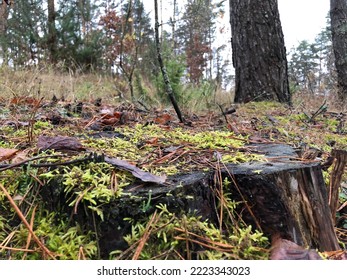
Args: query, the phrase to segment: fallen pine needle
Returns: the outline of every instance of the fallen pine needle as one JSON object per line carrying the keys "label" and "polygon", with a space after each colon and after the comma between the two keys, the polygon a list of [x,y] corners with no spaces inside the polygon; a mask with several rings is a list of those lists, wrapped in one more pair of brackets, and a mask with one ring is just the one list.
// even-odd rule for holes
{"label": "fallen pine needle", "polygon": [[5,187],[0,182],[0,188],[4,193],[7,198],[22,222],[23,222],[32,236],[32,237],[39,247],[48,255],[53,259],[55,259],[55,257],[51,251],[42,243],[36,235],[31,228],[30,224],[29,224],[21,211],[13,200],[11,196],[7,191]]}

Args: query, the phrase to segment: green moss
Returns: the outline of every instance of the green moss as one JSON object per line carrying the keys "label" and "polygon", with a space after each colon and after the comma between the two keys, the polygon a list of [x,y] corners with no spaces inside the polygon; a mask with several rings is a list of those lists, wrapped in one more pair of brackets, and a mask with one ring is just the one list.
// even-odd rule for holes
{"label": "green moss", "polygon": [[[158,213],[156,217],[155,223],[151,224],[151,233],[140,255],[140,259],[144,260],[153,259],[180,259],[182,256],[187,259],[191,258],[194,253],[194,258],[202,260],[241,259],[268,259],[268,252],[262,248],[269,246],[268,239],[261,233],[257,231],[253,231],[250,226],[246,227],[233,226],[234,230],[229,234],[224,234],[210,222],[201,218],[193,213],[189,214],[176,215],[170,212],[165,204],[161,204],[157,206]],[[141,221],[128,220],[132,223],[131,233],[124,237],[129,246],[138,242],[144,235],[148,226],[147,224],[151,218]],[[122,252],[116,251],[111,253],[111,258],[118,258]],[[179,252],[185,252],[186,255],[180,255]],[[192,247],[187,251],[187,246]],[[226,247],[221,246],[222,244]]]}
{"label": "green moss", "polygon": [[53,126],[50,122],[46,121],[36,121],[34,124],[34,129],[37,130],[52,129],[53,127]]}

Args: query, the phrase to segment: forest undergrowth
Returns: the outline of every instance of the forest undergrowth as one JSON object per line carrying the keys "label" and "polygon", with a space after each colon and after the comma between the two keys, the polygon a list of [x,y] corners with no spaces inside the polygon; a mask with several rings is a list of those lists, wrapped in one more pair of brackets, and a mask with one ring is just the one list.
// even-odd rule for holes
{"label": "forest undergrowth", "polygon": [[[254,102],[238,105],[232,104],[231,94],[217,89],[204,91],[187,88],[181,100],[186,123],[180,123],[168,103],[164,103],[152,84],[144,81],[137,100],[131,101],[126,94],[127,86],[115,78],[92,74],[68,74],[37,70],[10,72],[1,68],[0,149],[0,259],[101,259],[98,235],[98,221],[104,221],[109,214],[103,211],[103,206],[126,195],[124,189],[138,179],[147,179],[159,182],[166,176],[216,168],[218,162],[235,164],[251,161],[262,161],[261,157],[244,149],[245,144],[266,143],[286,143],[302,154],[311,151],[315,152],[314,160],[326,162],[334,149],[347,150],[346,107],[341,106],[330,96],[294,93],[292,107],[274,102]],[[123,237],[129,248],[111,252],[107,258],[114,259],[268,259],[270,244],[268,238],[244,223],[234,212],[238,202],[227,193],[219,197],[220,217],[220,228],[196,215],[184,213],[180,215],[170,212],[165,205],[155,205],[152,214],[138,221],[128,217],[127,222],[131,224],[131,232]],[[336,231],[342,246],[347,244],[347,175],[345,171],[341,183]],[[77,211],[82,211],[91,221],[92,227],[87,227],[73,218]],[[52,206],[58,193],[63,193],[67,205]],[[97,161],[100,155],[119,160],[117,168],[109,162]],[[51,201],[44,201],[45,188],[54,185]],[[328,186],[332,169],[327,167],[324,171],[324,177]],[[147,202],[142,204],[143,213],[152,206],[150,194]],[[221,188],[231,182],[222,181]],[[216,153],[222,157],[216,160]]]}

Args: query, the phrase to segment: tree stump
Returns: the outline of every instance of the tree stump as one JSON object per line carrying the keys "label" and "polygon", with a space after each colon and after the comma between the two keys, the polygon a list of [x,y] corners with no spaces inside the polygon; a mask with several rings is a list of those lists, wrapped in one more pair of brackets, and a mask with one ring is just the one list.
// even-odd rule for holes
{"label": "tree stump", "polygon": [[[324,182],[319,161],[303,162],[295,160],[295,154],[288,146],[278,145],[258,145],[258,150],[266,155],[270,162],[264,163],[251,163],[238,166],[230,166],[227,170],[223,171],[223,175],[232,178],[234,183],[231,187],[230,191],[241,200],[245,199],[248,206],[242,211],[245,221],[259,227],[270,236],[277,235],[304,247],[316,248],[320,251],[334,251],[340,249],[335,232],[328,202],[327,188]],[[284,156],[283,150],[288,157]]]}
{"label": "tree stump", "polygon": [[[284,145],[263,144],[251,148],[267,156],[268,162],[257,162],[226,166],[220,170],[223,179],[227,177],[233,183],[228,187],[234,201],[244,201],[242,209],[238,209],[245,222],[261,229],[267,237],[276,236],[293,242],[302,247],[316,249],[320,251],[335,251],[340,249],[336,235],[328,203],[328,193],[322,175],[320,162],[304,162],[297,160],[297,155],[291,147]],[[209,219],[209,221],[218,225],[216,203],[218,199],[214,190],[218,186],[214,184],[215,171],[199,172],[170,177],[165,185],[141,182],[128,187],[123,191],[129,194],[103,206],[103,212],[107,214],[104,221],[100,223],[99,239],[102,256],[107,257],[109,252],[116,250],[123,250],[128,247],[122,237],[131,231],[131,225],[123,219],[128,216],[135,220],[147,217],[156,210],[155,206],[161,203],[166,204],[169,210],[175,213],[188,212],[195,212],[204,219]]]}
{"label": "tree stump", "polygon": [[[92,230],[96,230],[102,258],[108,258],[111,251],[118,250],[125,250],[128,246],[123,237],[131,232],[131,224],[123,218],[130,218],[136,221],[146,218],[154,212],[158,204],[165,204],[171,213],[195,213],[218,227],[219,223],[217,206],[219,201],[218,194],[220,187],[214,180],[218,177],[220,182],[226,178],[231,182],[224,191],[230,193],[233,200],[240,203],[238,211],[244,222],[262,230],[266,236],[290,241],[305,248],[317,249],[321,251],[336,251],[340,249],[334,229],[334,225],[328,202],[328,189],[324,182],[320,163],[316,161],[300,161],[291,146],[274,144],[260,144],[248,148],[255,152],[265,155],[268,161],[226,165],[219,163],[219,168],[207,172],[199,171],[169,177],[164,184],[145,182],[139,180],[123,189],[123,195],[107,203],[103,203],[100,207],[105,216],[102,221],[99,216],[91,218],[84,210],[83,202],[79,204],[77,213],[73,214],[74,220]],[[46,185],[41,193],[52,211],[71,213],[71,209],[66,200],[63,186],[59,187],[59,180]]]}

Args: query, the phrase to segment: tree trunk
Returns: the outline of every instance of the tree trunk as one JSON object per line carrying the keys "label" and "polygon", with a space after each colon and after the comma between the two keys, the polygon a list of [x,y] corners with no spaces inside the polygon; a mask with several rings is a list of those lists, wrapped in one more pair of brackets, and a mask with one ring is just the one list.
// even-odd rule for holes
{"label": "tree trunk", "polygon": [[332,41],[335,59],[335,65],[337,72],[338,92],[338,96],[341,102],[345,103],[347,99],[347,4],[346,0],[330,0],[330,15],[331,21]]}
{"label": "tree trunk", "polygon": [[164,81],[166,91],[174,108],[180,122],[183,123],[183,119],[182,114],[176,101],[173,90],[171,86],[170,80],[162,59],[159,35],[159,31],[158,10],[158,5],[157,0],[154,0],[155,8],[155,35],[157,54],[158,60]]}
{"label": "tree trunk", "polygon": [[56,54],[57,50],[56,45],[56,36],[57,38],[55,23],[55,17],[56,19],[55,11],[54,0],[48,0],[47,7],[48,5],[48,46],[50,58],[51,63],[55,64],[56,62]]}
{"label": "tree trunk", "polygon": [[252,101],[273,100],[290,104],[291,100],[288,81],[286,52],[281,24],[278,9],[277,0],[264,1],[260,0],[251,0],[247,1],[239,0],[229,0],[230,6],[230,19],[232,34],[233,65],[235,69],[236,78],[235,91],[235,102],[240,103]]}
{"label": "tree trunk", "polygon": [[2,39],[1,45],[2,53],[3,64],[7,65],[8,64],[8,60],[7,49],[5,38],[7,30],[8,23],[9,9],[8,4],[3,1],[2,2],[0,5],[0,36]]}

